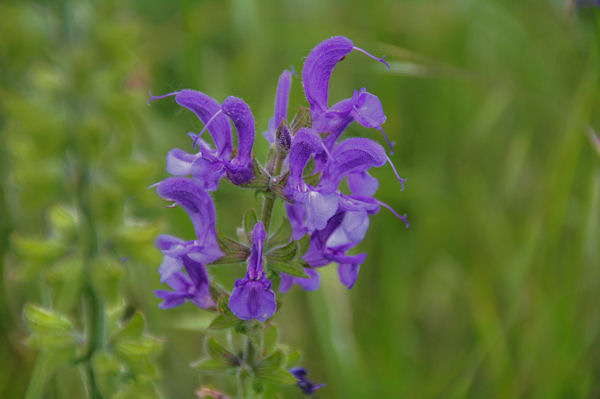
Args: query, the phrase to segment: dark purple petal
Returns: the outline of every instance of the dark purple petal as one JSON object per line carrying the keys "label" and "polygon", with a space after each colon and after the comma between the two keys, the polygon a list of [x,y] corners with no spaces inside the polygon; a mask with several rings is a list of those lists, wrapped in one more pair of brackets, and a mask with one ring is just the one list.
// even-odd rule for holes
{"label": "dark purple petal", "polygon": [[210,294],[210,281],[205,266],[201,263],[193,260],[187,256],[182,257],[184,267],[190,278],[194,288],[190,293],[192,294],[189,299],[198,306],[202,308],[208,308],[215,305],[215,303]]}
{"label": "dark purple petal", "polygon": [[248,105],[240,98],[229,96],[224,101],[221,107],[224,114],[230,118],[236,128],[238,136],[238,153],[235,159],[238,165],[245,164],[251,162],[251,153],[254,142],[255,128],[254,117]]}
{"label": "dark purple petal", "polygon": [[[187,89],[156,97],[151,96],[151,100],[173,95],[175,96],[175,101],[180,105],[192,111],[205,124],[210,121],[213,116],[221,109],[217,101],[201,92],[193,90]],[[207,127],[215,143],[220,157],[229,158],[231,153],[232,145],[232,137],[230,124],[224,115],[217,115],[210,123]]]}
{"label": "dark purple petal", "polygon": [[159,183],[157,187],[157,191],[160,196],[166,200],[173,201],[182,207],[187,212],[191,219],[197,236],[200,242],[204,242],[216,235],[215,228],[215,208],[211,197],[203,188],[190,179],[178,177],[172,177],[164,180]]}
{"label": "dark purple petal", "polygon": [[347,179],[348,186],[351,191],[353,195],[368,197],[370,197],[374,195],[378,188],[379,184],[378,180],[370,175],[366,170],[362,172],[348,174]]}
{"label": "dark purple petal", "polygon": [[360,267],[360,264],[340,264],[338,267],[338,273],[340,281],[349,289],[353,287],[356,281]]}
{"label": "dark purple petal", "polygon": [[276,132],[281,122],[287,120],[287,114],[289,98],[289,94],[291,85],[291,77],[292,73],[288,70],[284,70],[280,76],[278,82],[275,101],[274,116],[270,119],[267,131],[263,133],[264,137],[272,144],[274,141]]}
{"label": "dark purple petal", "polygon": [[308,395],[312,395],[316,390],[325,386],[324,384],[316,384],[310,381],[307,377],[307,371],[303,368],[299,367],[290,369],[290,372],[295,376],[298,381],[298,386],[304,394]]}
{"label": "dark purple petal", "polygon": [[279,288],[279,292],[288,292],[292,285],[295,284],[299,285],[304,291],[314,291],[318,289],[320,285],[320,274],[315,269],[305,268],[305,272],[310,276],[307,278],[303,278],[290,276],[284,273],[281,273],[281,282]]}
{"label": "dark purple petal", "polygon": [[276,308],[275,293],[270,289],[271,283],[267,281],[255,281],[246,279],[238,280],[229,300],[229,307],[235,316],[243,320],[256,319],[260,321],[264,321],[271,317],[275,312]]}
{"label": "dark purple petal", "polygon": [[329,82],[334,68],[343,58],[353,50],[353,42],[344,36],[337,36],[326,40],[318,44],[311,52],[308,56],[304,64],[302,76],[305,94],[313,112],[323,112],[328,109]]}
{"label": "dark purple petal", "polygon": [[301,128],[296,134],[293,139],[289,155],[289,160],[290,176],[288,179],[288,187],[295,189],[301,182],[303,171],[311,156],[324,151],[323,143],[319,135],[313,130],[309,128]]}

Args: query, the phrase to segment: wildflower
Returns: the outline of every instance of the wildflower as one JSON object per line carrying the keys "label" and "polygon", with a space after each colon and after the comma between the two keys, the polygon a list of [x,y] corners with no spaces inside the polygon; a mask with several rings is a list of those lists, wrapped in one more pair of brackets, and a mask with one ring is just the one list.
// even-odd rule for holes
{"label": "wildflower", "polygon": [[256,319],[260,321],[264,321],[272,316],[276,309],[275,295],[272,289],[270,280],[265,277],[263,270],[263,250],[266,233],[263,223],[259,221],[255,226],[252,232],[252,246],[251,253],[249,258],[246,276],[242,279],[237,280],[229,301],[229,309],[239,318],[245,320]]}
{"label": "wildflower", "polygon": [[274,115],[269,121],[268,126],[268,130],[263,133],[263,136],[272,144],[274,143],[276,136],[277,129],[281,124],[281,122],[287,120],[287,114],[292,72],[285,69],[279,78],[277,87],[275,100]]}
{"label": "wildflower", "polygon": [[188,275],[178,271],[171,275],[166,279],[166,283],[171,287],[173,291],[161,290],[155,290],[155,295],[163,300],[159,307],[165,309],[176,307],[181,305],[187,300],[204,309],[216,306],[210,294],[210,282],[205,267],[202,263],[191,260],[187,255],[180,258]]}
{"label": "wildflower", "polygon": [[316,384],[307,379],[307,371],[303,368],[300,367],[296,368],[292,368],[290,371],[296,378],[298,381],[298,385],[304,394],[308,395],[312,395],[316,390],[325,386],[325,384]]}
{"label": "wildflower", "polygon": [[333,70],[338,63],[354,50],[358,51],[386,65],[389,70],[389,66],[385,61],[385,57],[377,58],[364,50],[355,46],[351,40],[342,36],[335,36],[320,43],[311,51],[304,64],[302,77],[305,94],[311,108],[312,126],[316,131],[330,133],[325,140],[326,148],[331,149],[344,130],[354,121],[368,128],[375,128],[381,131],[389,145],[393,150],[393,145],[386,136],[382,126],[386,119],[381,103],[377,96],[367,92],[365,88],[355,91],[352,97],[341,101],[331,107],[328,106],[329,84]]}
{"label": "wildflower", "polygon": [[[193,146],[199,149],[198,153],[192,154],[177,148],[170,151],[167,156],[167,171],[174,176],[193,176],[195,181],[203,188],[209,191],[216,190],[221,177],[226,174],[230,181],[237,185],[246,183],[253,179],[253,162],[251,156],[255,133],[254,118],[247,104],[239,98],[230,96],[220,106],[215,100],[203,93],[192,90],[183,90],[159,96],[151,96],[150,101],[170,96],[174,96],[177,103],[193,111],[205,125],[204,130],[197,135],[193,133],[189,134],[193,141]],[[233,122],[238,134],[238,149],[236,157],[231,160],[232,148],[232,136],[228,118]],[[215,144],[216,149],[200,137],[205,130],[209,131]]]}

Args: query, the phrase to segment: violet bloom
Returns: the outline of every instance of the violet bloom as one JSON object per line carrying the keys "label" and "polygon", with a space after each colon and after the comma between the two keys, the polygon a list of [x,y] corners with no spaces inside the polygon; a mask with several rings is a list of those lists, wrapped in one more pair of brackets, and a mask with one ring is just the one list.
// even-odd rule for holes
{"label": "violet bloom", "polygon": [[[372,167],[380,167],[389,161],[395,173],[394,169],[382,146],[373,141],[365,138],[353,138],[347,139],[337,144],[330,154],[323,146],[319,136],[310,129],[301,129],[294,138],[289,159],[290,174],[287,185],[287,195],[296,202],[286,205],[288,217],[293,228],[293,239],[300,239],[305,233],[323,229],[331,217],[340,209],[353,212],[366,211],[370,214],[378,213],[380,202],[372,197],[378,186],[377,180],[370,176],[367,171]],[[311,155],[318,155],[325,152],[330,159],[323,165],[323,176],[316,187],[307,184],[302,178],[303,171]],[[347,177],[352,192],[351,196],[339,192],[339,183]],[[397,176],[402,185],[405,181]]]}
{"label": "violet bloom", "polygon": [[300,286],[304,291],[314,291],[318,289],[320,285],[320,276],[317,270],[310,268],[305,268],[304,270],[309,277],[308,278],[296,277],[283,273],[281,273],[281,281],[279,287],[279,292],[285,293],[289,291],[291,287],[295,284]]}
{"label": "violet bloom", "polygon": [[[170,151],[167,156],[167,171],[174,176],[193,176],[196,182],[209,191],[216,190],[221,177],[226,174],[230,181],[237,185],[246,183],[253,179],[253,162],[251,156],[255,133],[254,118],[247,104],[241,99],[230,96],[220,105],[212,98],[201,92],[190,90],[183,90],[159,96],[151,96],[150,101],[170,96],[174,96],[177,103],[195,113],[206,126],[200,134],[189,133],[199,150],[195,155],[177,148]],[[233,123],[238,133],[238,147],[237,156],[231,160],[232,146],[232,135],[228,117]],[[205,130],[209,131],[215,144],[216,149],[200,137]]]}
{"label": "violet bloom", "polygon": [[307,373],[306,369],[299,367],[295,368],[292,368],[290,371],[296,378],[298,381],[298,385],[304,394],[308,395],[312,395],[316,390],[325,386],[325,384],[316,384],[307,379]]}
{"label": "violet bloom", "polygon": [[210,284],[206,269],[203,264],[192,260],[187,255],[180,258],[187,272],[187,276],[181,272],[176,272],[166,279],[166,283],[171,287],[173,291],[161,290],[155,290],[155,295],[164,300],[158,307],[165,309],[176,307],[181,305],[187,300],[199,307],[206,309],[216,305],[210,294]]}
{"label": "violet bloom", "polygon": [[263,250],[266,233],[263,223],[259,221],[255,226],[252,232],[252,247],[250,256],[248,262],[248,266],[246,276],[242,279],[237,280],[229,300],[229,309],[240,319],[245,320],[256,319],[260,321],[264,321],[271,317],[275,312],[276,308],[275,294],[271,288],[271,281],[265,277],[263,270]]}
{"label": "violet bloom", "polygon": [[325,142],[327,149],[331,149],[346,127],[355,121],[363,126],[380,130],[391,148],[394,147],[383,131],[382,125],[386,119],[381,103],[377,96],[367,92],[365,88],[354,92],[352,97],[341,101],[329,108],[328,102],[330,77],[336,65],[354,50],[361,52],[389,67],[384,58],[377,58],[364,50],[355,46],[351,40],[343,36],[336,36],[319,43],[310,53],[304,64],[302,75],[304,90],[311,109],[312,126],[318,133],[330,133]]}
{"label": "violet bloom", "polygon": [[161,282],[167,281],[172,275],[181,270],[184,265],[183,258],[187,257],[192,261],[202,264],[209,263],[218,259],[224,255],[218,244],[215,227],[216,223],[215,208],[211,197],[194,181],[188,178],[172,177],[164,180],[157,184],[157,192],[161,197],[182,207],[188,214],[193,224],[196,239],[188,241],[169,235],[159,235],[156,240],[156,245],[163,254],[164,258],[159,270],[161,277]]}
{"label": "violet bloom", "polygon": [[268,130],[263,133],[263,136],[272,144],[274,143],[277,129],[283,121],[287,121],[287,115],[292,72],[285,69],[279,78],[277,87],[275,100],[274,115],[269,121],[268,126]]}

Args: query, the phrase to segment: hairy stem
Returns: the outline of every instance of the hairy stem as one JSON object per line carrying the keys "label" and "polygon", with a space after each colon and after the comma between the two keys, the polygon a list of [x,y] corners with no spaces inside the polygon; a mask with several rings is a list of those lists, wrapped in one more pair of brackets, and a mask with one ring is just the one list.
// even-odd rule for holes
{"label": "hairy stem", "polygon": [[[267,164],[267,170],[270,176],[271,184],[275,179],[280,174],[284,160],[286,155],[276,150],[271,152]],[[270,193],[266,193],[264,201],[262,211],[261,219],[267,233],[269,232],[269,228],[274,204],[275,200],[275,196]]]}

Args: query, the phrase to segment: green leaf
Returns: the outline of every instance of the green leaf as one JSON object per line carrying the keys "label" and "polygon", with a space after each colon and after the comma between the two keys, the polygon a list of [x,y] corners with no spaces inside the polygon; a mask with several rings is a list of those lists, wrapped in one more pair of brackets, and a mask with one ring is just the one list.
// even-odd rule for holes
{"label": "green leaf", "polygon": [[205,351],[210,358],[217,360],[221,360],[232,366],[237,366],[239,363],[239,359],[232,353],[223,346],[216,341],[214,337],[208,337],[205,341]]}
{"label": "green leaf", "polygon": [[297,240],[298,250],[298,256],[301,257],[305,255],[309,248],[310,244],[310,235],[307,234],[298,241]]}
{"label": "green leaf", "polygon": [[255,210],[251,208],[245,211],[243,218],[243,226],[245,233],[247,241],[247,242],[251,243],[252,242],[251,233],[258,220]]}
{"label": "green leaf", "polygon": [[232,367],[225,361],[221,359],[219,360],[211,358],[204,358],[206,359],[201,359],[192,363],[191,366],[193,368],[200,371],[209,371],[226,370]]}
{"label": "green leaf", "polygon": [[297,365],[301,357],[301,352],[297,350],[286,351],[286,360],[285,369],[289,369]]}
{"label": "green leaf", "polygon": [[145,321],[144,317],[142,313],[136,310],[136,313],[129,319],[128,323],[115,334],[111,337],[111,341],[115,342],[124,339],[136,339],[142,337],[145,327]]}
{"label": "green leaf", "polygon": [[271,324],[265,328],[263,335],[262,353],[266,355],[270,354],[276,348],[278,340],[279,333],[278,328],[275,324]]}
{"label": "green leaf", "polygon": [[219,245],[221,249],[226,255],[213,262],[209,263],[209,265],[213,265],[244,262],[250,254],[250,249],[246,246],[226,236],[219,232],[217,232],[217,237]]}
{"label": "green leaf", "polygon": [[285,360],[285,356],[282,351],[277,351],[273,353],[262,359],[256,364],[255,369],[256,373],[259,375],[267,374],[273,372],[278,369],[284,364]]}
{"label": "green leaf", "polygon": [[262,380],[268,383],[280,385],[289,385],[296,384],[297,382],[296,378],[288,371],[284,369],[276,369],[274,371],[262,374],[258,377]]}
{"label": "green leaf", "polygon": [[275,262],[267,259],[268,268],[274,270],[285,273],[292,276],[296,277],[307,278],[309,277],[304,270],[303,263],[297,260],[293,260],[286,262]]}
{"label": "green leaf", "polygon": [[42,333],[71,332],[73,329],[72,323],[67,316],[46,308],[29,303],[24,305],[23,312],[23,320],[29,329],[33,332]]}
{"label": "green leaf", "polygon": [[272,249],[267,252],[267,259],[268,259],[274,262],[282,262],[289,261],[295,258],[297,251],[297,244],[293,241],[285,245]]}
{"label": "green leaf", "polygon": [[27,236],[17,233],[13,233],[10,237],[11,246],[18,255],[24,258],[39,261],[48,262],[56,259],[64,255],[67,251],[67,247],[57,240],[40,237]]}
{"label": "green leaf", "polygon": [[274,248],[289,243],[291,237],[292,231],[291,225],[287,220],[283,220],[277,230],[269,237],[267,245],[267,249]]}
{"label": "green leaf", "polygon": [[61,236],[65,237],[74,234],[77,228],[78,221],[76,213],[70,208],[64,205],[60,204],[52,206],[48,211],[47,215],[52,231],[57,233]]}
{"label": "green leaf", "polygon": [[300,107],[292,120],[290,126],[294,135],[299,129],[305,127],[312,127],[312,120],[310,110],[310,108],[306,107]]}

